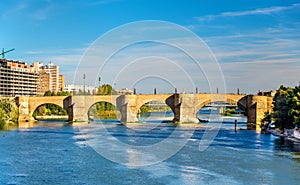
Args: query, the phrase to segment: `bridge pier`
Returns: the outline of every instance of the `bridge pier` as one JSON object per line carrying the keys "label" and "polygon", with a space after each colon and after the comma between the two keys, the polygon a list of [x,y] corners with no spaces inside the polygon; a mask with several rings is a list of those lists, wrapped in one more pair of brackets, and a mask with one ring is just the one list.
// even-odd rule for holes
{"label": "bridge pier", "polygon": [[199,120],[195,117],[197,113],[198,110],[196,110],[196,102],[195,95],[193,94],[180,94],[180,99],[181,103],[180,110],[180,122],[185,123],[199,123]]}
{"label": "bridge pier", "polygon": [[171,107],[172,111],[173,111],[174,115],[173,123],[177,122],[186,123],[198,123],[199,121],[196,117],[195,119],[196,111],[197,111],[195,107],[195,95],[193,94],[178,94],[176,93],[171,96],[166,100],[166,104]]}
{"label": "bridge pier", "polygon": [[85,106],[89,103],[87,101],[90,99],[86,98],[89,96],[72,96],[72,103],[69,109],[70,109],[70,112],[72,115],[69,114],[69,120],[76,122],[87,122],[89,120],[88,115],[88,109],[89,107]]}
{"label": "bridge pier", "polygon": [[26,122],[33,121],[35,120],[30,112],[29,105],[30,107],[29,97],[16,97],[15,99],[16,103],[19,108],[19,117],[18,121],[21,122]]}
{"label": "bridge pier", "polygon": [[138,121],[137,117],[138,111],[136,105],[136,96],[134,95],[120,95],[116,100],[117,107],[120,111],[121,113],[121,117],[120,122],[123,123],[129,123],[136,122]]}
{"label": "bridge pier", "polygon": [[272,109],[272,104],[273,98],[271,98],[273,97],[248,95],[244,97],[239,101],[239,105],[245,108],[245,112],[247,117],[247,127],[253,129],[255,129],[259,130],[260,128],[262,118],[263,119],[265,112],[271,111]]}
{"label": "bridge pier", "polygon": [[180,106],[181,104],[179,94],[176,93],[172,95],[166,99],[165,103],[172,109],[174,116],[173,120],[172,121],[173,123],[181,121],[180,120]]}

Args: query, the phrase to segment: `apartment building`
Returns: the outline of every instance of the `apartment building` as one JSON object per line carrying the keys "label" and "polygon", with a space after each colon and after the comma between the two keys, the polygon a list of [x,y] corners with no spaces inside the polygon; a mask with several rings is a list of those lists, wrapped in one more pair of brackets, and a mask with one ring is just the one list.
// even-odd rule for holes
{"label": "apartment building", "polygon": [[4,59],[0,59],[0,96],[36,96],[37,94],[37,83],[38,73],[35,68],[23,62],[16,61]]}
{"label": "apartment building", "polygon": [[64,76],[60,74],[59,77],[59,89],[60,91],[64,91]]}
{"label": "apartment building", "polygon": [[52,92],[56,93],[64,90],[64,76],[60,74],[59,73],[59,66],[55,66],[52,62],[49,62],[48,65],[44,65],[43,63],[39,62],[34,62],[33,65],[33,67],[37,70],[39,74],[38,81],[38,88],[37,86],[38,91],[37,95],[39,96],[43,96],[45,92],[50,90]]}
{"label": "apartment building", "polygon": [[42,69],[43,70],[40,70],[38,74],[37,89],[37,96],[42,96],[46,93],[45,92],[50,90],[50,74],[46,72],[46,71]]}

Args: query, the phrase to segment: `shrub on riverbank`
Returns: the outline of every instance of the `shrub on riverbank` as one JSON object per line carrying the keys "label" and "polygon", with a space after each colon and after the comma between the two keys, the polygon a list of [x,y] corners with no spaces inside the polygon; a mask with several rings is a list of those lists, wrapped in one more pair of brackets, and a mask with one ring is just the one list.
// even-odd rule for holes
{"label": "shrub on riverbank", "polygon": [[8,126],[16,126],[18,123],[18,115],[19,117],[18,107],[17,107],[14,99],[12,98],[0,98],[0,130],[7,129],[10,127]]}
{"label": "shrub on riverbank", "polygon": [[233,116],[231,115],[236,114],[236,109],[232,108],[230,108],[226,110],[225,111],[223,114],[225,116]]}

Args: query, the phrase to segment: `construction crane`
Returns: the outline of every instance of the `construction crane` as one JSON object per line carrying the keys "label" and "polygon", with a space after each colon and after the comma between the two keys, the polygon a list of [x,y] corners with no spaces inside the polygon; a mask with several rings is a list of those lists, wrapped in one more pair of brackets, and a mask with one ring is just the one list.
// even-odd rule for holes
{"label": "construction crane", "polygon": [[0,52],[0,55],[2,55],[2,58],[5,58],[5,55],[4,54],[12,51],[15,50],[14,48],[6,51],[5,52],[3,47],[1,54]]}

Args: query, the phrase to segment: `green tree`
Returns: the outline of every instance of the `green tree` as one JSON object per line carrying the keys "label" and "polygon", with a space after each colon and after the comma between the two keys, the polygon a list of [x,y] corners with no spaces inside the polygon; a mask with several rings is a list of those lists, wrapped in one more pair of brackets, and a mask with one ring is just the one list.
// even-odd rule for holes
{"label": "green tree", "polygon": [[58,91],[56,95],[59,96],[72,96],[72,93],[65,91],[59,91],[59,93]]}
{"label": "green tree", "polygon": [[112,87],[111,85],[107,84],[103,84],[100,88],[99,86],[96,94],[99,95],[109,95],[116,94],[116,92]]}
{"label": "green tree", "polygon": [[17,125],[18,121],[18,117],[19,115],[18,111],[18,107],[17,107],[14,99],[12,98],[0,98],[0,129],[6,129],[10,126]]}
{"label": "green tree", "polygon": [[60,91],[55,94],[55,93],[49,90],[45,92],[44,95],[45,96],[72,96],[72,93],[64,91]]}
{"label": "green tree", "polygon": [[293,128],[293,118],[290,113],[290,103],[289,105],[290,100],[292,97],[293,93],[293,89],[289,87],[284,87],[282,84],[279,89],[277,91],[273,100],[273,106],[274,104],[273,111],[273,117],[275,120],[276,125],[281,129],[283,130],[285,128]]}
{"label": "green tree", "polygon": [[224,115],[227,116],[231,116],[236,113],[236,109],[234,108],[229,108],[225,110]]}
{"label": "green tree", "polygon": [[113,104],[106,102],[98,102],[91,107],[89,111],[89,115],[93,117],[95,119],[116,119],[119,115],[120,117],[120,112],[115,110],[117,110],[117,109]]}
{"label": "green tree", "polygon": [[291,96],[288,101],[288,103],[290,107],[288,113],[289,116],[291,117],[293,125],[297,126],[298,128],[300,125],[300,84],[294,88]]}
{"label": "green tree", "polygon": [[264,126],[266,126],[272,122],[272,114],[273,116],[272,112],[265,112],[264,114],[264,118],[260,121],[262,122],[261,127]]}
{"label": "green tree", "polygon": [[142,107],[141,105],[140,111],[141,113],[150,112],[151,111],[149,107],[145,105],[143,105]]}
{"label": "green tree", "polygon": [[55,94],[53,93],[49,90],[45,92],[44,95],[45,96],[53,96]]}
{"label": "green tree", "polygon": [[45,104],[40,106],[34,111],[33,116],[34,117],[36,118],[36,116],[44,116],[61,115],[67,115],[67,111],[61,107],[57,105],[53,104]]}

